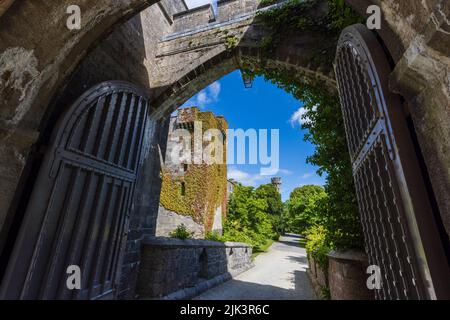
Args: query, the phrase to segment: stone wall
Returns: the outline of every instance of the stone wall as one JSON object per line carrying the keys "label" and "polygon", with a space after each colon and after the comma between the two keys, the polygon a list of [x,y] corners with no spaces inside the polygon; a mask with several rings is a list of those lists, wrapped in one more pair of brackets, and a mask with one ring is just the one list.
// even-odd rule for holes
{"label": "stone wall", "polygon": [[194,238],[203,238],[205,234],[205,230],[204,226],[195,222],[191,217],[178,214],[172,211],[168,210],[161,206],[159,207],[156,230],[156,237],[168,237],[172,231],[182,224],[184,224],[189,231],[194,233]]}
{"label": "stone wall", "polygon": [[141,299],[151,298],[188,299],[234,276],[247,270],[252,267],[251,259],[252,248],[246,244],[236,243],[223,243],[200,240],[183,240],[168,238],[147,237],[142,242],[142,262],[140,270],[137,293]]}
{"label": "stone wall", "polygon": [[312,257],[308,257],[308,262],[309,268],[307,271],[314,289],[315,293],[317,297],[321,298],[323,294],[323,290],[329,288],[328,278],[328,274],[327,269],[324,270]]}

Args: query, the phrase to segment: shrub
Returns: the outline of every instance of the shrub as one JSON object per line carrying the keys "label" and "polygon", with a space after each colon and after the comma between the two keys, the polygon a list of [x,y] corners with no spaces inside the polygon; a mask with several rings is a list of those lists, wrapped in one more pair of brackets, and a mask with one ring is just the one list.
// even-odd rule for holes
{"label": "shrub", "polygon": [[317,225],[312,227],[307,231],[306,238],[306,249],[308,256],[313,258],[316,262],[323,270],[327,270],[328,264],[327,254],[329,253],[330,249],[327,245],[326,240],[327,233],[325,227]]}
{"label": "shrub", "polygon": [[216,232],[207,232],[205,236],[205,240],[221,242],[225,242],[226,240],[221,235]]}
{"label": "shrub", "polygon": [[170,237],[174,238],[183,239],[183,240],[192,238],[194,233],[193,232],[189,232],[184,224],[181,224],[174,230],[170,233]]}

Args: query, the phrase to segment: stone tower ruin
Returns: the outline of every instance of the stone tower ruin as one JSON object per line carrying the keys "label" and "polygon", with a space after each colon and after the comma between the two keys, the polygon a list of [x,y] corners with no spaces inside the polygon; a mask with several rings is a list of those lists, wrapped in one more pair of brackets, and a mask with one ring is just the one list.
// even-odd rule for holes
{"label": "stone tower ruin", "polygon": [[281,187],[282,181],[281,177],[274,177],[271,179],[271,183],[276,187],[278,192],[280,193],[281,191]]}
{"label": "stone tower ruin", "polygon": [[[165,162],[162,171],[162,186],[160,203],[157,222],[156,236],[169,236],[172,231],[183,223],[189,231],[194,233],[194,237],[199,238],[204,237],[206,233],[211,232],[222,234],[222,221],[226,214],[227,190],[226,143],[226,135],[227,123],[225,119],[210,112],[202,112],[195,107],[178,110],[177,116],[172,116],[170,120],[169,132]],[[222,163],[207,164],[206,159],[199,159],[213,140],[206,137],[209,129],[219,130],[222,147],[212,152],[222,154]],[[202,138],[202,154],[198,155],[199,145],[199,138]],[[181,157],[180,149],[184,153]]]}

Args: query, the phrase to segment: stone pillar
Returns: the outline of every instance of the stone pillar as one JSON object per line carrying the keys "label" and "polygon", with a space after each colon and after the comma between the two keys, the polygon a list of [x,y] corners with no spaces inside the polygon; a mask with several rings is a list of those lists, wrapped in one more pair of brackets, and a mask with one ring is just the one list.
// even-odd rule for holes
{"label": "stone pillar", "polygon": [[328,254],[329,266],[328,270],[329,274],[329,285],[331,297],[332,300],[374,300],[374,293],[367,288],[366,283],[368,276],[366,272],[368,265],[367,258],[364,252],[350,251],[341,252],[333,251]]}
{"label": "stone pillar", "polygon": [[162,181],[159,175],[161,168],[159,153],[159,148],[163,156],[165,155],[166,144],[168,131],[168,119],[164,118],[159,120],[149,120],[146,133],[146,143],[143,149],[144,154],[143,161],[139,170],[139,177],[136,185],[134,199],[130,219],[130,223],[123,263],[121,277],[119,292],[119,299],[134,299],[135,295],[135,290],[139,267],[141,262],[141,240],[144,235],[154,236],[156,229],[156,225]]}
{"label": "stone pillar", "polygon": [[450,186],[450,60],[450,34],[445,30],[450,30],[450,25],[447,18],[450,14],[450,4],[444,4],[445,0],[434,14],[434,19],[430,19],[429,23],[425,25],[420,34],[417,34],[404,54],[402,59],[398,62],[390,80],[390,87],[405,98],[409,107],[420,147],[423,155],[440,212],[442,223],[445,228],[448,237],[450,233]]}

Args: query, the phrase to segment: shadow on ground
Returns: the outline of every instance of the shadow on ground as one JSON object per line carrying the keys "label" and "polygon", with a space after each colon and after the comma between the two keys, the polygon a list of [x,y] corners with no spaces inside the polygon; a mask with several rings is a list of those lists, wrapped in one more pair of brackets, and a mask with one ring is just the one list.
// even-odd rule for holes
{"label": "shadow on ground", "polygon": [[[206,296],[199,296],[193,300],[311,300],[316,298],[303,289],[310,286],[310,281],[305,271],[294,271],[294,277],[295,289],[286,289],[271,285],[261,284],[236,280],[232,280],[223,285],[222,290],[210,294]],[[233,288],[234,290],[230,291],[226,290],[228,286]]]}

